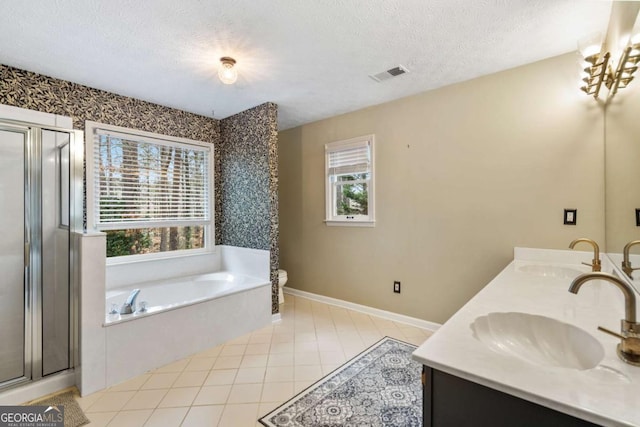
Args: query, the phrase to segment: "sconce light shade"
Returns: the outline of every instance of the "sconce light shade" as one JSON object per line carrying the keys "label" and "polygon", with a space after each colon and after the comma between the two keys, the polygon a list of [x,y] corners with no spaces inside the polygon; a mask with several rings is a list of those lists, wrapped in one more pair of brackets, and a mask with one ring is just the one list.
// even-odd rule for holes
{"label": "sconce light shade", "polygon": [[220,57],[221,64],[218,70],[218,76],[222,83],[227,84],[232,84],[236,82],[238,75],[237,70],[235,67],[236,62],[233,58],[229,57]]}
{"label": "sconce light shade", "polygon": [[588,62],[592,64],[597,60],[599,55],[601,51],[602,43],[602,34],[598,32],[589,35],[578,40],[578,49],[583,58]]}

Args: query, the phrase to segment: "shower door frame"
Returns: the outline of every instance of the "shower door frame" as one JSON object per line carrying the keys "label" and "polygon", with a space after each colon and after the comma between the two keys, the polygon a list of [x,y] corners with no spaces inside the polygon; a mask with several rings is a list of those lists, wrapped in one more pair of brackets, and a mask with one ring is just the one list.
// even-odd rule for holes
{"label": "shower door frame", "polygon": [[58,132],[68,134],[70,140],[59,148],[69,144],[69,276],[69,368],[63,372],[73,369],[79,360],[79,287],[78,278],[79,254],[78,239],[74,238],[74,233],[81,233],[84,227],[83,210],[84,191],[83,187],[84,137],[83,131],[48,125],[0,118],[0,130],[21,133],[25,136],[24,165],[24,227],[25,231],[24,324],[24,371],[23,376],[0,383],[0,392],[22,385],[43,379],[42,339],[42,244],[41,239],[42,219],[42,184],[41,179],[42,163],[42,135],[44,131]]}

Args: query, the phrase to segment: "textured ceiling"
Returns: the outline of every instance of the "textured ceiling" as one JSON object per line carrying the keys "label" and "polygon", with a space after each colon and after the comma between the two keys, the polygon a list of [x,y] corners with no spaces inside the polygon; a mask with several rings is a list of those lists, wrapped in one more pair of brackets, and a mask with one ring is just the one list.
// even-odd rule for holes
{"label": "textured ceiling", "polygon": [[[605,34],[612,2],[595,0],[206,0],[0,0],[0,63],[196,113],[223,118],[270,100],[278,104],[280,130],[573,51],[579,38],[598,30]],[[216,70],[220,56],[232,56],[238,61],[239,79],[235,85],[225,86],[217,79]],[[406,66],[411,73],[378,84],[367,76],[400,64]]]}

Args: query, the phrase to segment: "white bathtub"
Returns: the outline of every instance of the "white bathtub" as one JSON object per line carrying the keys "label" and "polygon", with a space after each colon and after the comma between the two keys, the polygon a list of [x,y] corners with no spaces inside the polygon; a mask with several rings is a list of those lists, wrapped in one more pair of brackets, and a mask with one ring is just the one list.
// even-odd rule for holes
{"label": "white bathtub", "polygon": [[271,285],[269,281],[251,276],[226,272],[218,272],[167,280],[155,281],[106,290],[106,311],[110,309],[112,303],[120,307],[133,289],[140,289],[136,304],[136,309],[141,301],[147,301],[147,311],[143,313],[106,315],[103,327],[105,334],[105,386],[111,386],[163,365],[215,346],[219,344],[265,326],[271,323]]}
{"label": "white bathtub", "polygon": [[[106,290],[106,309],[105,326],[180,308],[252,289],[261,286],[269,285],[269,282],[258,278],[241,274],[226,272],[211,273],[142,283],[124,287]],[[144,312],[137,311],[132,314],[124,315],[108,313],[114,309],[119,311],[123,304],[134,289],[140,289],[136,302],[135,310],[139,308],[141,302],[146,302],[146,308]]]}

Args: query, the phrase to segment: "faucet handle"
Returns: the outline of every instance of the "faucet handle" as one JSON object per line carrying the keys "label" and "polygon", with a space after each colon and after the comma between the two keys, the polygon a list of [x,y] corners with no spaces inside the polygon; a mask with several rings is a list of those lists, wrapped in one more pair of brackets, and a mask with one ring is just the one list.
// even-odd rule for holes
{"label": "faucet handle", "polygon": [[625,338],[624,336],[620,334],[610,330],[601,326],[598,326],[598,330],[618,338],[622,340],[626,339]]}
{"label": "faucet handle", "polygon": [[592,272],[600,272],[601,270],[601,263],[599,259],[596,259],[592,260],[592,263],[582,262],[583,265],[588,266],[592,268]]}

